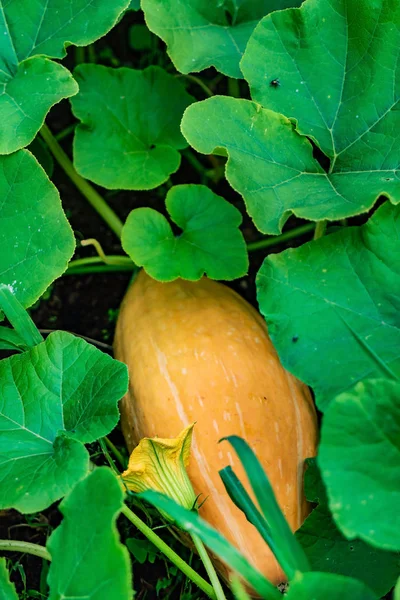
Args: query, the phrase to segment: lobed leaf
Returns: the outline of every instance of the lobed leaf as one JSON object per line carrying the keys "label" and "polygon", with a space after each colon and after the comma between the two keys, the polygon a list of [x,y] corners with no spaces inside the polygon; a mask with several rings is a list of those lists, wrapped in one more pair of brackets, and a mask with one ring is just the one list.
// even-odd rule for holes
{"label": "lobed leaf", "polygon": [[[400,113],[398,109],[400,64],[398,53],[400,42],[400,5],[392,0],[376,0],[371,7],[370,0],[306,0],[301,7],[271,13],[260,22],[251,36],[241,63],[245,77],[249,83],[254,102],[229,98],[215,97],[189,107],[184,116],[182,130],[189,143],[201,153],[220,153],[221,147],[228,156],[226,176],[232,187],[244,197],[249,212],[260,232],[278,234],[291,214],[311,220],[335,220],[363,213],[370,209],[382,194],[396,204],[400,201],[399,165],[400,161]],[[306,135],[322,150],[321,165],[313,155],[313,147]]]}
{"label": "lobed leaf", "polygon": [[122,238],[123,248],[138,266],[143,266],[152,277],[161,281],[171,281],[179,277],[191,280],[199,280],[205,272],[210,278],[229,280],[242,276],[247,272],[248,262],[245,242],[239,229],[242,219],[240,212],[232,205],[203,185],[179,185],[171,188],[166,195],[166,207],[172,221],[178,225],[183,231],[179,236],[175,237],[166,218],[158,212],[150,208],[141,208],[133,210],[128,217],[123,229]]}
{"label": "lobed leaf", "polygon": [[30,307],[43,293],[54,279],[61,275],[66,269],[75,247],[73,233],[62,209],[58,192],[36,160],[27,150],[21,150],[9,156],[0,157],[0,195],[2,199],[0,206],[0,282],[5,285],[9,285],[23,307]]}
{"label": "lobed leaf", "polygon": [[321,434],[321,441],[318,460],[328,492],[329,504],[333,517],[343,534],[350,539],[358,537],[378,548],[400,551],[400,516],[398,508],[400,504],[400,383],[384,379],[362,381],[349,390],[337,396],[332,402],[325,414]]}
{"label": "lobed leaf", "polygon": [[127,374],[126,367],[98,350],[83,340],[65,332],[54,332],[42,343],[21,355],[16,355],[0,362],[0,508],[14,508],[22,512],[34,512],[42,510],[64,495],[89,472],[89,456],[83,444],[92,442],[110,432],[116,424],[119,416],[117,404],[127,389]]}
{"label": "lobed leaf", "polygon": [[206,0],[142,0],[141,4],[148,27],[166,43],[169,56],[177,69],[184,73],[199,71],[211,66],[231,77],[242,78],[239,63],[250,35],[260,19],[269,12],[286,7],[300,5],[300,0],[224,0],[220,2],[210,2]]}
{"label": "lobed leaf", "polygon": [[307,498],[310,502],[317,502],[318,506],[311,513],[297,532],[296,536],[308,558],[313,571],[334,573],[355,578],[363,582],[380,597],[388,593],[395,583],[400,569],[400,554],[396,552],[390,552],[378,549],[359,539],[349,540],[345,538],[336,525],[329,510],[326,491],[315,459],[310,459],[305,475],[305,491]]}
{"label": "lobed leaf", "polygon": [[348,227],[320,239],[269,257],[264,262],[257,276],[258,299],[261,311],[267,321],[270,334],[283,364],[288,370],[313,387],[319,408],[324,411],[334,396],[366,378],[387,377],[397,378],[400,373],[400,249],[400,208],[387,203],[379,208],[366,224],[360,227]]}
{"label": "lobed leaf", "polygon": [[128,551],[119,539],[116,521],[123,504],[123,494],[121,486],[109,468],[100,467],[76,485],[72,491],[60,504],[60,510],[64,517],[62,523],[50,536],[47,546],[52,558],[48,576],[50,591],[49,600],[59,600],[63,598],[85,598],[85,600],[131,600],[133,596],[131,580],[131,568]]}
{"label": "lobed leaf", "polygon": [[127,7],[129,0],[117,0],[111,3],[106,0],[75,0],[71,3],[60,0],[38,0],[28,6],[25,0],[9,0],[1,3],[0,20],[0,32],[2,40],[0,58],[0,83],[2,87],[2,94],[0,98],[0,120],[3,124],[0,136],[0,154],[9,154],[29,144],[41,127],[50,108],[62,99],[76,94],[78,90],[76,83],[67,69],[47,58],[63,58],[66,54],[66,44],[87,45],[103,35],[115,24],[123,10]]}
{"label": "lobed leaf", "polygon": [[74,141],[74,165],[82,176],[108,189],[151,189],[162,184],[179,168],[181,158],[179,151],[187,145],[180,131],[179,126],[183,111],[194,100],[177,79],[159,67],[153,65],[142,71],[125,68],[114,69],[98,65],[85,64],[77,67],[73,73],[80,87],[80,93],[71,100],[73,112],[82,123],[77,126]]}

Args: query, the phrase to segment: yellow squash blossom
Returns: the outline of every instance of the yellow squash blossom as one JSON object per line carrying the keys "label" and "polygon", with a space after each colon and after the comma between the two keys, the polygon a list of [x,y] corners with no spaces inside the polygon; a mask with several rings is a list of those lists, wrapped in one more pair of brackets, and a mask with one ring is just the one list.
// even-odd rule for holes
{"label": "yellow squash blossom", "polygon": [[122,473],[121,477],[127,488],[132,491],[138,493],[151,489],[162,493],[173,499],[178,503],[188,509],[194,508],[196,501],[196,496],[186,470],[189,462],[192,436],[194,423],[183,430],[179,436],[173,439],[153,438],[143,438],[131,454],[127,470]]}

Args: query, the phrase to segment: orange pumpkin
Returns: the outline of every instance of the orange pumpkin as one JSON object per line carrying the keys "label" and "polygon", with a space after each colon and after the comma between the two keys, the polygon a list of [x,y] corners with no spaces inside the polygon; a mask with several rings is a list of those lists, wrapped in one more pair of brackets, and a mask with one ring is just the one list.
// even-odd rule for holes
{"label": "orange pumpkin", "polygon": [[241,436],[251,445],[271,480],[277,499],[292,529],[298,529],[309,511],[303,492],[303,460],[316,454],[317,430],[315,409],[308,388],[297,380],[283,368],[267,332],[265,321],[255,309],[226,285],[204,278],[197,282],[179,280],[169,283],[158,283],[141,270],[129,289],[122,304],[117,324],[115,342],[115,357],[129,365],[130,387],[120,406],[123,433],[130,451],[142,437],[176,437],[189,423],[196,422],[189,472],[195,491],[207,498],[200,510],[201,515],[242,551],[247,558],[275,584],[285,579],[277,562],[256,530],[230,500],[217,471],[230,463],[242,481],[247,479],[229,443],[217,444],[220,438],[234,434]]}

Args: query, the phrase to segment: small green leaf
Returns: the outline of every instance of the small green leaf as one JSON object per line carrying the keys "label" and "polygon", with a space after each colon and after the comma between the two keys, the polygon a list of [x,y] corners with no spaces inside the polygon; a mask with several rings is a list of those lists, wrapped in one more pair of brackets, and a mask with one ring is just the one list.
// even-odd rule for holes
{"label": "small green leaf", "polygon": [[29,349],[26,345],[24,339],[14,330],[8,327],[0,326],[0,350],[6,350],[19,351],[21,352]]}
{"label": "small green leaf", "polygon": [[210,278],[229,280],[242,276],[247,272],[248,262],[245,242],[238,228],[242,220],[240,212],[232,205],[203,185],[178,185],[168,191],[166,199],[166,207],[172,221],[178,225],[184,232],[176,238],[166,218],[152,208],[141,208],[133,210],[128,217],[122,233],[123,248],[137,265],[142,266],[152,277],[161,281],[171,281],[179,277],[190,280],[199,280],[205,272]]}
{"label": "small green leaf", "polygon": [[10,286],[21,304],[26,308],[32,305],[44,292],[53,280],[62,274],[66,269],[75,247],[73,233],[62,209],[58,192],[36,160],[28,151],[22,150],[9,156],[0,157],[0,195],[2,199],[0,206],[0,280],[2,284]]}
{"label": "small green leaf", "polygon": [[51,107],[62,99],[77,93],[78,87],[68,70],[45,57],[62,58],[66,55],[66,44],[86,45],[105,34],[116,22],[119,16],[128,4],[128,0],[116,0],[112,2],[101,0],[94,3],[89,0],[76,0],[72,3],[61,0],[37,0],[34,6],[27,7],[25,0],[10,0],[2,3],[2,10],[0,14],[0,31],[2,42],[2,49],[0,57],[0,82],[2,89],[0,100],[0,120],[3,125],[0,134],[0,154],[9,154],[27,145],[32,141],[42,125],[46,115]]}
{"label": "small green leaf", "polygon": [[34,512],[42,510],[69,491],[75,483],[87,474],[89,465],[89,456],[83,444],[92,442],[110,432],[118,421],[117,403],[128,388],[126,367],[98,350],[83,340],[65,332],[54,332],[47,340],[21,355],[16,355],[0,362],[0,508],[15,508],[21,512]]}
{"label": "small green leaf", "polygon": [[6,558],[0,558],[0,594],[1,600],[18,600],[18,596],[16,592],[14,584],[10,582],[9,575],[8,571],[6,567]]}
{"label": "small green leaf", "polygon": [[400,376],[400,207],[394,207],[388,202],[379,208],[364,226],[345,228],[320,239],[269,257],[265,260],[257,276],[258,302],[269,326],[269,332],[284,366],[300,379],[313,387],[319,409],[324,410],[335,395],[349,388],[360,379],[382,377],[396,378]]}
{"label": "small green leaf", "polygon": [[357,539],[350,541],[345,538],[335,524],[329,510],[325,488],[315,459],[310,459],[308,468],[305,473],[305,490],[308,501],[318,502],[318,506],[311,513],[297,532],[296,536],[303,548],[314,571],[328,572],[353,577],[362,581],[380,597],[388,593],[393,586],[400,571],[400,553],[384,551],[373,547],[361,540]]}
{"label": "small green leaf", "polygon": [[128,538],[125,543],[127,547],[139,564],[143,564],[147,561],[153,565],[158,555],[158,551],[152,543],[145,539]]}
{"label": "small green leaf", "polygon": [[157,492],[150,490],[137,495],[145,500],[164,513],[169,515],[176,524],[190,534],[195,534],[218,556],[227,564],[241,575],[254,589],[258,593],[267,600],[280,600],[281,597],[277,589],[260,573],[251,565],[244,556],[221,535],[206,522],[195,512],[187,510],[166,496]]}
{"label": "small green leaf", "polygon": [[290,583],[289,590],[285,598],[288,600],[377,600],[378,597],[363,583],[353,578],[324,573],[312,572],[306,573],[298,573],[294,579]]}
{"label": "small green leaf", "polygon": [[206,0],[142,0],[142,6],[148,27],[166,43],[169,56],[177,69],[184,73],[199,71],[211,66],[231,77],[242,78],[243,76],[239,67],[239,63],[250,35],[260,19],[269,12],[279,9],[301,4],[298,0],[225,0],[217,2]]}
{"label": "small green leaf", "polygon": [[60,504],[60,510],[64,516],[62,523],[52,534],[48,542],[47,547],[52,557],[48,578],[50,590],[49,600],[73,599],[98,600],[131,600],[133,596],[131,581],[132,577],[128,550],[120,543],[116,522],[123,504],[123,494],[119,483],[111,471],[104,467],[100,467],[76,485],[72,491]]}
{"label": "small green leaf", "polygon": [[379,548],[400,551],[400,486],[400,383],[382,379],[380,380],[366,380],[358,383],[350,390],[336,397],[331,403],[324,416],[318,460],[328,493],[330,510],[339,528],[348,539],[358,537]]}
{"label": "small green leaf", "polygon": [[162,184],[179,168],[181,158],[179,151],[187,145],[180,131],[179,125],[184,110],[193,100],[179,80],[159,67],[152,66],[142,71],[129,68],[112,69],[99,65],[86,64],[77,67],[73,73],[80,87],[79,94],[71,100],[73,112],[82,123],[77,126],[74,141],[74,165],[82,176],[110,189],[151,189]]}

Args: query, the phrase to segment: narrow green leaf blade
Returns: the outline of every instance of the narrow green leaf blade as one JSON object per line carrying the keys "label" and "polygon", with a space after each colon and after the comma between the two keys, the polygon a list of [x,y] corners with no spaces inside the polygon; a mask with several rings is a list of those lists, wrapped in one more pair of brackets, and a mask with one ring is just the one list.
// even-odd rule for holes
{"label": "narrow green leaf blade", "polygon": [[181,160],[179,151],[187,145],[180,131],[180,120],[185,109],[193,100],[179,80],[159,67],[152,66],[142,71],[125,68],[116,69],[87,64],[76,67],[74,74],[80,88],[79,94],[71,100],[73,112],[81,122],[76,129],[74,141],[74,165],[82,176],[109,189],[125,189],[140,190],[151,189],[162,184],[178,169]]}
{"label": "narrow green leaf blade", "polygon": [[224,439],[231,444],[239,458],[244,468],[250,484],[263,515],[268,525],[272,543],[271,548],[288,577],[292,577],[295,571],[309,571],[309,565],[306,557],[300,545],[291,530],[276,500],[274,492],[267,475],[261,465],[252,449],[245,440],[237,436],[230,436]]}
{"label": "narrow green leaf blade", "polygon": [[142,266],[152,277],[161,281],[171,281],[179,277],[191,280],[198,280],[205,274],[212,279],[229,280],[242,276],[247,272],[248,262],[245,242],[239,229],[242,219],[240,212],[232,205],[203,185],[179,185],[171,188],[167,193],[166,206],[171,218],[183,231],[177,238],[173,235],[170,225],[163,215],[150,208],[141,208],[133,210],[128,217],[123,229],[122,238],[123,248],[137,265]]}
{"label": "narrow green leaf blade", "polygon": [[388,593],[392,588],[400,571],[400,553],[381,550],[370,545],[359,539],[349,540],[345,538],[336,525],[329,510],[325,488],[315,459],[311,459],[305,474],[305,490],[307,498],[310,502],[317,502],[318,506],[311,513],[297,532],[296,536],[303,548],[313,571],[326,572],[353,577],[363,582],[380,597]]}
{"label": "narrow green leaf blade", "polygon": [[289,590],[286,596],[287,600],[377,600],[377,595],[375,594],[361,582],[353,578],[324,573],[310,572],[311,573],[297,574],[295,578],[290,584]]}
{"label": "narrow green leaf blade", "polygon": [[131,600],[133,596],[131,569],[128,550],[120,543],[116,522],[123,503],[123,494],[121,486],[111,471],[104,467],[100,467],[79,483],[60,505],[60,509],[64,517],[62,523],[53,533],[46,544],[52,558],[48,576],[50,591],[49,600],[59,600],[63,598],[84,598],[88,600]]}
{"label": "narrow green leaf blade", "polygon": [[280,600],[280,595],[276,588],[260,573],[252,567],[245,557],[220,534],[207,523],[196,513],[188,510],[179,505],[169,498],[160,493],[150,490],[137,495],[148,502],[164,513],[169,515],[177,524],[177,525],[190,534],[196,534],[210,549],[233,569],[239,573],[261,596],[267,600]]}
{"label": "narrow green leaf blade", "polygon": [[319,408],[324,411],[334,396],[348,389],[360,379],[382,377],[395,378],[400,376],[400,211],[388,202],[379,208],[364,226],[346,228],[304,245],[266,258],[257,276],[258,303],[268,325],[269,332],[283,364],[288,370],[313,388]]}
{"label": "narrow green leaf blade", "polygon": [[22,306],[18,301],[14,294],[8,286],[0,284],[0,308],[3,312],[14,328],[15,332],[20,339],[23,340],[25,346],[29,348],[43,342],[43,338],[27,311]]}
{"label": "narrow green leaf blade", "polygon": [[0,349],[5,350],[24,351],[28,349],[22,337],[14,330],[8,327],[0,326]]}
{"label": "narrow green leaf blade", "polygon": [[10,581],[8,572],[6,566],[6,558],[0,558],[0,596],[2,600],[18,600],[18,596],[14,585]]}
{"label": "narrow green leaf blade", "polygon": [[127,374],[125,365],[114,360],[79,338],[65,332],[54,332],[42,343],[23,354],[13,356],[0,362],[0,508],[13,507],[22,512],[35,512],[45,508],[69,491],[75,483],[87,474],[89,466],[89,456],[82,443],[89,443],[109,433],[117,423],[119,414],[116,404],[127,390]]}
{"label": "narrow green leaf blade", "polygon": [[319,454],[318,460],[329,497],[329,507],[338,526],[344,535],[350,539],[358,537],[378,548],[400,551],[400,485],[400,383],[382,379],[380,380],[366,380],[358,383],[351,389],[335,398],[327,410],[323,421]]}
{"label": "narrow green leaf blade", "polygon": [[0,157],[0,194],[2,201],[0,208],[0,280],[2,284],[10,286],[19,301],[25,308],[31,306],[43,293],[54,279],[61,275],[66,269],[75,247],[73,232],[65,216],[57,189],[48,179],[45,173],[36,160],[28,151],[22,150],[8,156]]}

